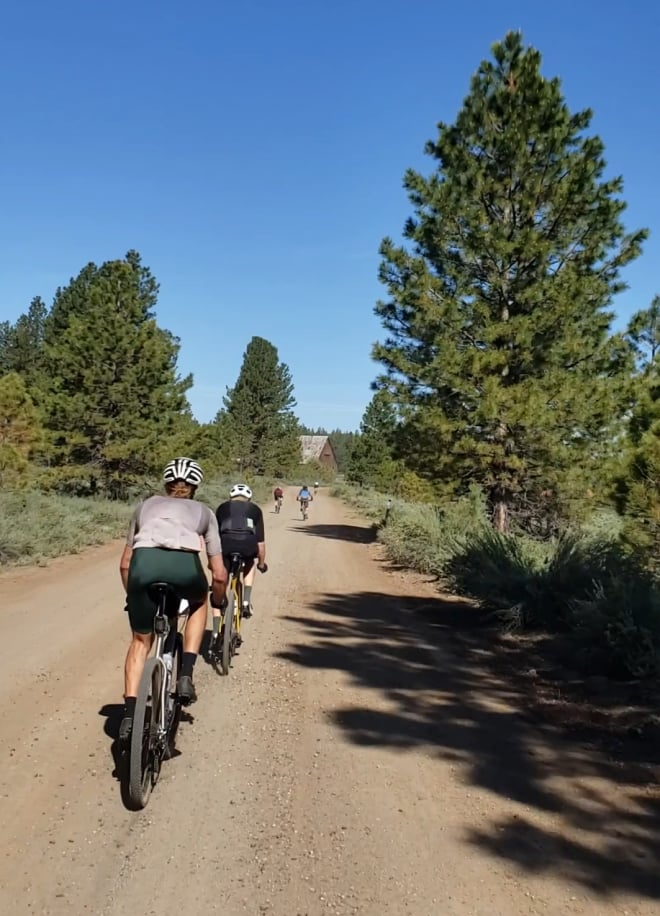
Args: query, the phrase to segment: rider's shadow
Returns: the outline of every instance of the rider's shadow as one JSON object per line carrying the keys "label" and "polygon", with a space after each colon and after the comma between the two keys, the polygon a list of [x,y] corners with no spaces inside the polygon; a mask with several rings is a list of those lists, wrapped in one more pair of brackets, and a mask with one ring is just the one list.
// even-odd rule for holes
{"label": "rider's shadow", "polygon": [[99,715],[105,717],[103,729],[106,736],[111,739],[110,752],[113,764],[112,776],[119,782],[122,801],[125,807],[131,808],[128,790],[128,783],[127,760],[121,748],[118,738],[120,724],[124,714],[124,704],[105,704],[99,711]]}

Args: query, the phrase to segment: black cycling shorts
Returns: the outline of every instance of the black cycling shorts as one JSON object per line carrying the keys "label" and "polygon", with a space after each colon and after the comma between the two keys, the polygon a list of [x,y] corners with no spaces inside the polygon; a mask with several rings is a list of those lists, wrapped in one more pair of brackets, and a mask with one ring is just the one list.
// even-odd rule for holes
{"label": "black cycling shorts", "polygon": [[223,558],[226,568],[229,569],[231,554],[239,554],[246,563],[255,560],[258,555],[258,544],[256,536],[247,538],[243,537],[232,537],[230,533],[221,535]]}

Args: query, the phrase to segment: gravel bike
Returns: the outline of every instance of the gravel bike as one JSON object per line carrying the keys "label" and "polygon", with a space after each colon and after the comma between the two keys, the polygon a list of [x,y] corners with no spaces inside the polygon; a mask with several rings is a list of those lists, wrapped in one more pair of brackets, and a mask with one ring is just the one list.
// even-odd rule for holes
{"label": "gravel bike", "polygon": [[176,692],[176,686],[180,673],[183,651],[183,640],[178,628],[180,609],[183,604],[175,589],[167,583],[158,582],[149,587],[150,594],[157,604],[154,626],[155,636],[155,654],[146,660],[137,695],[129,753],[129,799],[136,808],[144,808],[160,775],[162,761],[172,756],[176,734],[181,714],[182,703]]}
{"label": "gravel bike", "polygon": [[241,555],[233,552],[230,556],[229,571],[229,581],[226,602],[221,611],[221,624],[217,637],[212,641],[209,654],[211,662],[217,667],[218,663],[223,674],[228,676],[233,656],[242,643],[241,626],[244,588],[243,575],[244,561]]}
{"label": "gravel bike", "polygon": [[[224,675],[229,675],[232,660],[237,650],[242,644],[241,625],[243,618],[244,574],[245,559],[238,553],[232,553],[229,558],[229,581],[225,606],[221,610],[221,620],[219,633],[212,641],[209,651],[209,659],[216,669],[219,663],[220,669]],[[265,573],[268,568],[265,564],[264,568],[257,566],[260,572]]]}

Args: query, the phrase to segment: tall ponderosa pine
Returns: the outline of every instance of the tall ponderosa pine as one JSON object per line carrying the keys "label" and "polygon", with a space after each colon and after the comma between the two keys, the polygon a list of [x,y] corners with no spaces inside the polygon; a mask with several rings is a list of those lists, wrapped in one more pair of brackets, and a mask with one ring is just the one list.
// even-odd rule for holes
{"label": "tall ponderosa pine", "polygon": [[178,340],[157,325],[153,312],[159,287],[148,268],[142,266],[138,253],[130,251],[125,260],[109,261],[98,267],[88,264],[68,288],[59,290],[47,322],[45,352],[52,385],[47,400],[47,421],[53,448],[52,461],[59,466],[55,479],[62,485],[82,489],[102,487],[115,495],[123,495],[131,484],[138,482],[161,465],[191,419],[186,394],[192,378],[181,379],[177,373]]}
{"label": "tall ponderosa pine", "polygon": [[273,474],[282,474],[296,466],[300,460],[300,447],[298,435],[298,424],[294,414],[293,384],[288,366],[279,360],[277,349],[268,341],[260,337],[253,337],[247,346],[236,385],[228,390],[224,402],[224,410],[220,411],[215,421],[220,432],[224,448],[229,450],[231,464],[247,472]]}
{"label": "tall ponderosa pine", "polygon": [[565,494],[569,480],[583,494],[587,483],[573,474],[598,456],[609,436],[615,405],[620,342],[609,336],[612,297],[623,288],[619,270],[638,255],[645,232],[626,235],[622,223],[621,178],[604,179],[603,143],[596,136],[585,136],[592,116],[588,109],[572,115],[562,97],[559,80],[542,77],[540,53],[524,47],[520,34],[511,33],[493,49],[494,60],[481,63],[454,126],[440,123],[438,139],[425,149],[438,165],[428,179],[411,170],[404,179],[415,213],[404,229],[413,251],[384,239],[380,276],[391,297],[375,308],[390,336],[373,353],[388,371],[379,382],[393,392],[403,416],[399,446],[408,464],[428,478],[449,481],[457,492],[476,482],[487,492],[498,528],[506,528],[511,510],[544,511],[544,493]]}

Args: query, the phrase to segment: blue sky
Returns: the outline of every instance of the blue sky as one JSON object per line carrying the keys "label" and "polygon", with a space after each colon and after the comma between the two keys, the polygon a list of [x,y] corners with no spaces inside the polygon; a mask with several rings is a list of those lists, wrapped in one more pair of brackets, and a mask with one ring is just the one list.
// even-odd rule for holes
{"label": "blue sky", "polygon": [[158,321],[181,337],[180,368],[196,377],[190,400],[200,421],[214,416],[227,385],[234,383],[247,342],[255,334],[271,339],[293,372],[300,419],[309,424],[355,429],[370,395],[369,385],[376,372],[369,350],[381,332],[372,307],[382,291],[377,281],[378,246],[384,234],[398,237],[411,208],[401,187],[406,167],[431,168],[421,150],[440,120],[453,121],[475,68],[507,30],[518,28],[543,54],[545,75],[560,75],[570,108],[593,107],[593,130],[603,137],[610,174],[624,174],[628,228],[650,227],[644,254],[624,275],[631,288],[616,301],[620,321],[660,292],[659,76],[660,5],[647,0],[555,0],[554,4],[507,0],[451,4],[428,0],[278,0],[247,0],[231,4],[218,0],[112,0],[5,0],[0,15],[1,103],[0,318],[16,319],[36,293],[50,303],[54,291],[88,262],[118,257],[135,247],[161,283]]}

